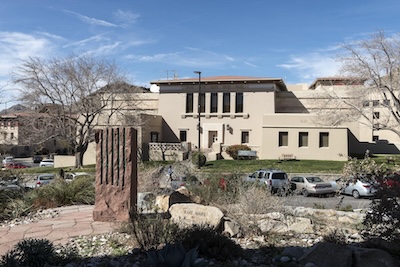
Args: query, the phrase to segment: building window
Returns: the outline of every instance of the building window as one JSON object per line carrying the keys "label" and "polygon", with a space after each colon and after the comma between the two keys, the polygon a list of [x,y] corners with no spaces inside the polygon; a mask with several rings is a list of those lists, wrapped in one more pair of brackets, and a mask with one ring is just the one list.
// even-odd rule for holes
{"label": "building window", "polygon": [[186,113],[193,113],[193,93],[187,93],[186,96]]}
{"label": "building window", "polygon": [[186,142],[187,140],[187,131],[185,130],[181,130],[179,134],[180,140],[182,142]]}
{"label": "building window", "polygon": [[151,132],[150,134],[150,138],[151,142],[158,142],[159,134],[158,132]]}
{"label": "building window", "polygon": [[368,107],[369,106],[369,102],[370,101],[366,100],[364,101],[363,102],[363,107]]}
{"label": "building window", "polygon": [[329,147],[329,133],[327,132],[321,132],[319,135],[320,139],[319,137],[319,147]]}
{"label": "building window", "polygon": [[218,109],[218,94],[216,93],[211,93],[211,100],[210,113],[217,113]]}
{"label": "building window", "polygon": [[205,93],[200,93],[200,98],[199,96],[200,104],[200,112],[205,113]]}
{"label": "building window", "polygon": [[375,135],[373,137],[373,141],[375,142],[379,141],[379,136]]}
{"label": "building window", "polygon": [[13,140],[14,138],[14,133],[10,133],[10,139]]}
{"label": "building window", "polygon": [[241,141],[242,145],[244,143],[249,143],[249,131],[242,131],[241,134]]}
{"label": "building window", "polygon": [[279,146],[288,146],[288,132],[279,132]]}
{"label": "building window", "polygon": [[299,147],[308,147],[308,132],[299,132]]}
{"label": "building window", "polygon": [[236,93],[235,108],[235,113],[243,113],[243,93]]}
{"label": "building window", "polygon": [[374,120],[375,119],[379,119],[380,117],[380,113],[378,112],[374,112],[373,115]]}
{"label": "building window", "polygon": [[377,106],[379,105],[379,100],[373,100],[372,102],[372,106],[376,107]]}
{"label": "building window", "polygon": [[223,93],[223,113],[229,113],[230,111],[230,93]]}
{"label": "building window", "polygon": [[390,107],[390,100],[386,99],[382,101],[382,103],[383,105],[388,107],[389,105]]}

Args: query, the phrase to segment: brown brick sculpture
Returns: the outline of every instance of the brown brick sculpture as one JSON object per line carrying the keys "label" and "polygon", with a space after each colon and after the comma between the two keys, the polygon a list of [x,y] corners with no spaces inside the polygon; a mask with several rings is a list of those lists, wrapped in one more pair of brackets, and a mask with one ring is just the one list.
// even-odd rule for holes
{"label": "brown brick sculpture", "polygon": [[113,222],[128,221],[130,213],[136,210],[137,196],[137,131],[132,128],[107,128],[96,132],[96,180],[95,207],[93,213],[93,220],[100,221]]}

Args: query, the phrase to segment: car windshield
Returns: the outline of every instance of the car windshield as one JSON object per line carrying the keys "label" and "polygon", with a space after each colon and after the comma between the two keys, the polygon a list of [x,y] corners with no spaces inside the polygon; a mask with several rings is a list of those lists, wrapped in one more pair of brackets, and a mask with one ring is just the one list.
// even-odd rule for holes
{"label": "car windshield", "polygon": [[287,179],[286,173],[272,173],[272,179],[276,179],[283,180]]}
{"label": "car windshield", "polygon": [[46,175],[39,175],[38,178],[40,180],[50,180],[54,179],[54,175],[48,174],[44,174]]}
{"label": "car windshield", "polygon": [[309,183],[322,182],[324,181],[320,178],[318,177],[306,177],[306,178]]}

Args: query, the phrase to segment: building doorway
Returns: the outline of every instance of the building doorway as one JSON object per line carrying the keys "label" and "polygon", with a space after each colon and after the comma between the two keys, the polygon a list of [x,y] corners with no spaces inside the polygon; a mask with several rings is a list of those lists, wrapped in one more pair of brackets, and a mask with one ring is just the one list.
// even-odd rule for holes
{"label": "building doorway", "polygon": [[211,148],[214,142],[218,142],[218,132],[216,131],[209,131],[208,134],[208,148]]}

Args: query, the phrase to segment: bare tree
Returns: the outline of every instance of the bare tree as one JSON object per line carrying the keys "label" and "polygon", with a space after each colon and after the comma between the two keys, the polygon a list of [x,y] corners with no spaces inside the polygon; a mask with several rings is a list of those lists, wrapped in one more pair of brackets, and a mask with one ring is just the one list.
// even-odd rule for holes
{"label": "bare tree", "polygon": [[[325,116],[322,117],[332,125],[339,125],[344,123],[357,121],[369,127],[373,130],[382,130],[394,132],[400,138],[400,114],[399,110],[400,106],[400,40],[398,36],[394,36],[389,38],[385,36],[384,32],[378,32],[371,35],[367,39],[343,45],[344,53],[338,57],[342,64],[340,72],[341,77],[346,77],[346,81],[350,83],[342,86],[343,90],[336,88],[326,86],[321,95],[323,95],[320,110],[324,111]],[[354,81],[358,85],[354,87]]]}
{"label": "bare tree", "polygon": [[[22,62],[13,74],[13,82],[22,86],[20,100],[45,113],[36,124],[38,126],[45,123],[46,127],[36,127],[37,135],[43,139],[60,138],[67,141],[74,148],[76,157],[76,167],[82,167],[84,154],[88,148],[88,144],[93,140],[95,127],[99,125],[99,121],[104,121],[104,118],[110,118],[113,113],[127,105],[127,101],[115,101],[123,96],[118,89],[120,84],[124,84],[125,80],[114,63],[87,56],[80,57],[70,56],[66,58],[55,58],[47,60],[36,58],[30,58]],[[106,119],[106,124],[110,123],[110,119]]]}

